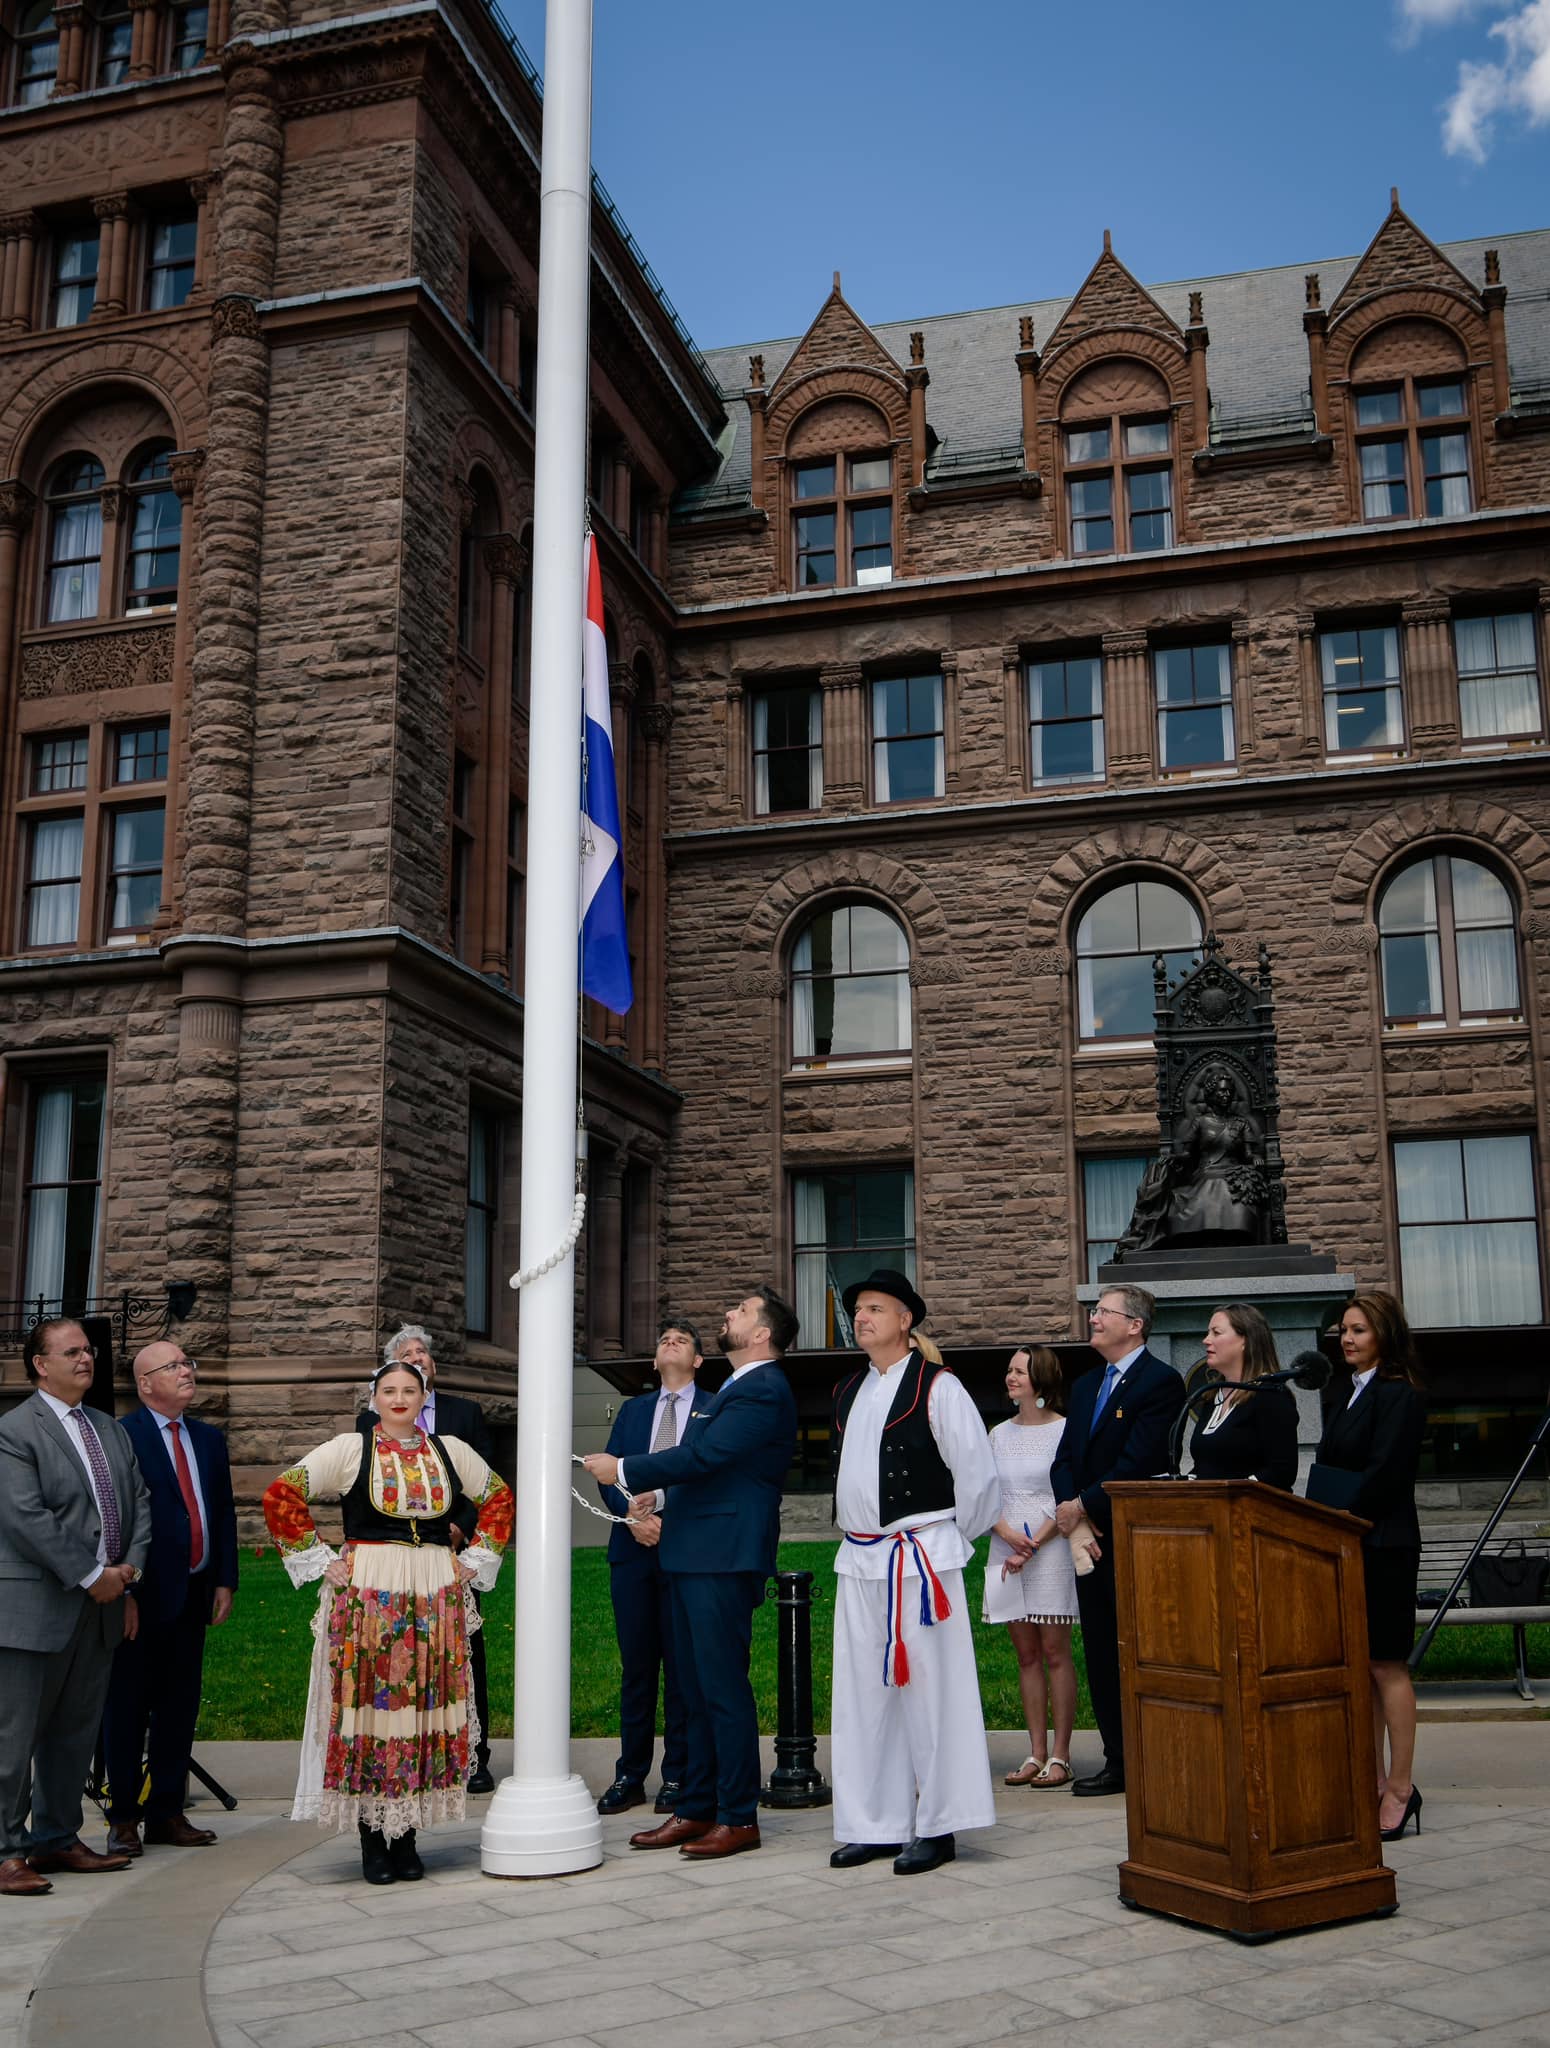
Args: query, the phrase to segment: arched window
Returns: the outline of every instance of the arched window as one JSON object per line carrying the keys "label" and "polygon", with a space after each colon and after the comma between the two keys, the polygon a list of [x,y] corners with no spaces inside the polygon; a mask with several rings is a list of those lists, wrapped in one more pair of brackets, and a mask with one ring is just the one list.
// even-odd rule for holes
{"label": "arched window", "polygon": [[1431,320],[1391,322],[1364,343],[1352,365],[1353,418],[1363,520],[1368,521],[1467,514],[1472,508],[1468,372],[1458,338]]}
{"label": "arched window", "polygon": [[125,579],[125,610],[130,612],[177,602],[181,531],[181,503],[170,481],[170,448],[165,446],[146,452],[132,467],[129,483],[131,515]]}
{"label": "arched window", "polygon": [[98,614],[102,535],[102,491],[105,480],[103,466],[91,456],[78,453],[65,456],[52,470],[44,492],[47,509],[47,552],[43,617],[50,624],[95,618]]}
{"label": "arched window", "polygon": [[175,72],[189,71],[203,62],[207,48],[209,9],[204,0],[193,0],[193,4],[175,4],[172,9],[171,57],[170,68]]}
{"label": "arched window", "polygon": [[1170,395],[1163,377],[1141,362],[1117,360],[1096,365],[1076,378],[1061,402],[1061,447],[1071,554],[1154,551],[1174,545],[1174,504]]}
{"label": "arched window", "polygon": [[794,1066],[813,1067],[894,1060],[907,1056],[911,1047],[911,1027],[908,938],[897,920],[881,909],[860,902],[827,908],[808,921],[795,942],[791,963],[792,1051]]}
{"label": "arched window", "polygon": [[457,614],[458,646],[466,654],[482,662],[486,652],[480,644],[488,621],[487,577],[480,550],[480,541],[499,530],[499,505],[487,474],[477,471],[468,484],[473,496],[469,520],[461,533],[458,559]]}
{"label": "arched window", "polygon": [[1077,932],[1079,1027],[1082,1041],[1150,1039],[1155,1013],[1153,958],[1162,953],[1171,978],[1188,966],[1202,936],[1200,919],[1192,903],[1181,891],[1161,881],[1141,880],[1121,883],[1094,899],[1082,917]]}
{"label": "arched window", "polygon": [[34,4],[23,9],[15,38],[13,102],[22,105],[33,105],[47,100],[53,90],[58,71],[59,31],[53,12],[53,0],[34,0]]}
{"label": "arched window", "polygon": [[1440,852],[1412,862],[1397,872],[1385,887],[1378,909],[1385,1020],[1391,1023],[1433,1021],[1449,1024],[1519,1012],[1516,928],[1513,899],[1499,877],[1475,860]]}

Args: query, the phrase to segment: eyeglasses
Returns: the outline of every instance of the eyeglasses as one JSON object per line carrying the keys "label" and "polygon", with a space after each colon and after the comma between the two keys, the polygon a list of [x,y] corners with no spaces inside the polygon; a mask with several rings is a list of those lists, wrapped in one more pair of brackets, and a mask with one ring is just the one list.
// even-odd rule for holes
{"label": "eyeglasses", "polygon": [[168,1362],[151,1369],[145,1376],[150,1377],[169,1372],[176,1373],[186,1370],[191,1376],[197,1377],[199,1368],[193,1358],[186,1356],[182,1359]]}
{"label": "eyeglasses", "polygon": [[1128,1315],[1125,1311],[1102,1307],[1096,1307],[1089,1312],[1089,1321],[1095,1321],[1107,1316],[1116,1316],[1128,1321],[1137,1319]]}

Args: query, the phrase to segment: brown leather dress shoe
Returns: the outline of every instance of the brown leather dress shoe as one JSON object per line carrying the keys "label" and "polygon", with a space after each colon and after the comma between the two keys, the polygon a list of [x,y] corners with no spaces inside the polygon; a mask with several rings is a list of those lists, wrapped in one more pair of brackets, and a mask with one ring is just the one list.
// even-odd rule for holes
{"label": "brown leather dress shoe", "polygon": [[715,1830],[713,1822],[684,1818],[675,1815],[659,1826],[630,1836],[630,1848],[648,1850],[674,1848],[709,1835]]}
{"label": "brown leather dress shoe", "polygon": [[48,1879],[34,1873],[24,1858],[13,1856],[0,1861],[0,1895],[16,1896],[41,1895],[51,1892],[53,1888]]}
{"label": "brown leather dress shoe", "polygon": [[740,1826],[719,1823],[698,1840],[683,1845],[680,1851],[683,1856],[699,1858],[718,1858],[760,1848],[761,1844],[760,1832],[757,1823]]}
{"label": "brown leather dress shoe", "polygon": [[128,1868],[132,1859],[126,1852],[103,1854],[94,1851],[77,1838],[64,1848],[30,1853],[26,1860],[29,1868],[38,1873],[64,1871],[80,1874],[95,1874]]}
{"label": "brown leather dress shoe", "polygon": [[108,1830],[108,1854],[122,1854],[131,1858],[139,1858],[144,1854],[139,1829],[139,1822],[110,1823]]}
{"label": "brown leather dress shoe", "polygon": [[220,1838],[214,1831],[194,1827],[182,1813],[159,1820],[147,1820],[145,1827],[145,1844],[187,1847],[214,1845]]}

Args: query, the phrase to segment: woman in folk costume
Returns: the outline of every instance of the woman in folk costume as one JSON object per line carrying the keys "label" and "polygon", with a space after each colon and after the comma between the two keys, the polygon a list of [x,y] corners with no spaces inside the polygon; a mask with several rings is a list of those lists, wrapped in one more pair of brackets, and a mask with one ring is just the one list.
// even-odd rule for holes
{"label": "woman in folk costume", "polygon": [[[396,1363],[380,1367],[371,1380],[371,1403],[353,1432],[327,1440],[281,1474],[264,1496],[264,1515],[294,1585],[323,1580],[293,1817],[359,1828],[366,1881],[381,1884],[425,1875],[415,1846],[417,1826],[462,1818],[476,1740],[468,1644],[478,1614],[469,1590],[491,1590],[513,1527],[513,1493],[480,1456],[458,1438],[425,1435],[418,1423],[427,1383],[417,1367]],[[342,1502],[344,1549],[338,1554],[319,1538],[309,1504],[336,1496]],[[475,1537],[460,1553],[450,1548],[451,1511],[462,1494],[479,1507]]]}
{"label": "woman in folk costume", "polygon": [[1001,1492],[995,1462],[979,1412],[930,1339],[916,1333],[927,1307],[903,1273],[883,1268],[845,1291],[844,1300],[870,1367],[849,1377],[835,1390],[836,1519],[845,1536],[837,1551],[831,1747],[836,1848],[830,1865],[843,1870],[892,1854],[898,1875],[928,1871],[954,1858],[956,1830],[994,1826],[994,1800],[963,1570],[975,1539],[998,1518]]}

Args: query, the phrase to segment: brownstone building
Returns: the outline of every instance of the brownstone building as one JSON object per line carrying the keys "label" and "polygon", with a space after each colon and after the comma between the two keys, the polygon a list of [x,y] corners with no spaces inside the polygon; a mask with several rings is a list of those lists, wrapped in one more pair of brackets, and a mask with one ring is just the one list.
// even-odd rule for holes
{"label": "brownstone building", "polygon": [[[627,1022],[586,1016],[592,1203],[578,1305],[578,1356],[626,1379],[664,1302],[705,1317],[751,1272],[791,1286],[815,1349],[843,1342],[834,1289],[883,1254],[912,1265],[949,1348],[1082,1335],[1076,1294],[1122,1226],[1153,1122],[1149,962],[1217,932],[1238,958],[1266,939],[1276,959],[1290,1228],[1369,1281],[1400,1284],[1424,1329],[1439,1403],[1438,1472],[1495,1470],[1546,1391],[1544,998],[1550,982],[1550,819],[1544,714],[1550,595],[1550,232],[1439,248],[1395,204],[1361,259],[1144,289],[1107,245],[1075,298],[870,329],[835,288],[802,339],[701,356],[600,187],[594,217],[591,495],[603,555],[638,1001]],[[197,1287],[187,1332],[252,1478],[334,1413],[399,1318],[429,1322],[457,1380],[511,1407],[517,1171],[539,90],[528,63],[481,0],[414,0],[383,15],[338,0],[7,4],[0,11],[0,854],[1,1298],[102,1303]]]}

